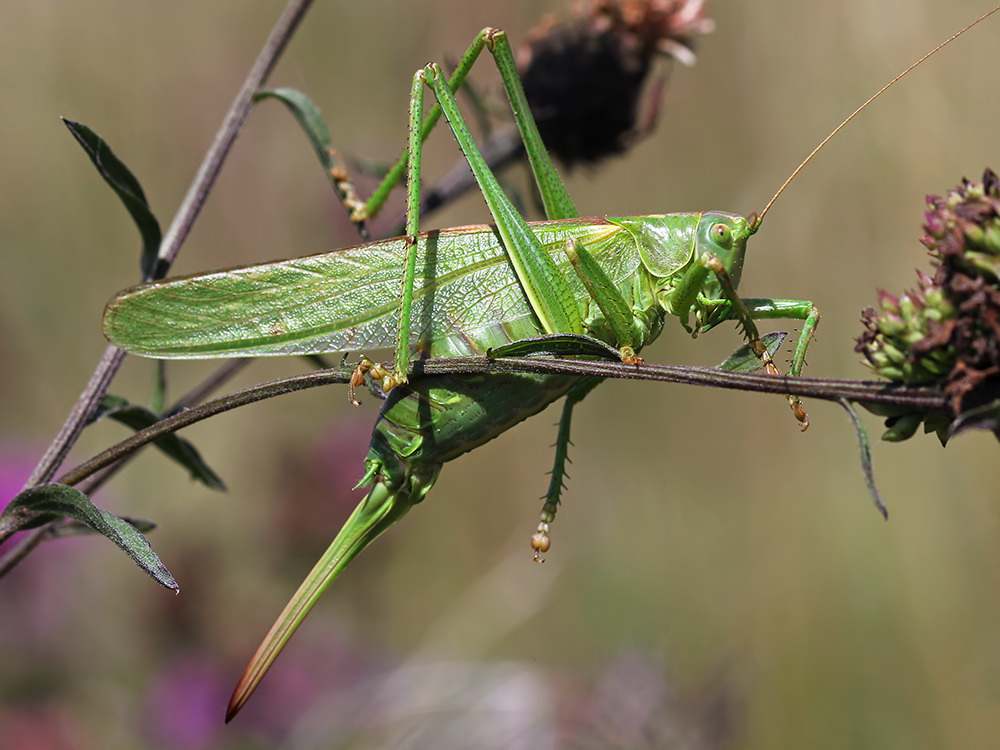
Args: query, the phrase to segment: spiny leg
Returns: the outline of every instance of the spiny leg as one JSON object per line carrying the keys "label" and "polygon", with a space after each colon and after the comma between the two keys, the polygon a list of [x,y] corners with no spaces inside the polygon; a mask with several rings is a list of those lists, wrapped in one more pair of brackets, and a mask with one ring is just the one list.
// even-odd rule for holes
{"label": "spiny leg", "polygon": [[[796,343],[790,365],[789,374],[794,377],[800,376],[804,366],[807,349],[813,338],[821,316],[817,308],[811,301],[763,298],[759,299],[748,298],[740,300],[752,319],[770,319],[801,320],[802,324]],[[787,396],[802,430],[808,429],[809,421],[801,402],[797,397]]]}
{"label": "spiny leg", "polygon": [[554,519],[561,500],[561,492],[565,488],[566,466],[568,460],[568,448],[571,443],[570,432],[573,408],[595,387],[602,381],[598,379],[586,379],[574,386],[567,394],[559,424],[556,443],[554,464],[550,477],[550,483],[540,515],[540,522],[535,533],[531,539],[531,546],[534,551],[534,560],[539,563],[544,562],[544,554],[551,547],[551,540],[549,536],[550,526]]}
{"label": "spiny leg", "polygon": [[754,320],[772,319],[795,320],[803,320],[790,365],[789,374],[793,376],[800,375],[805,363],[807,349],[813,338],[821,316],[818,310],[811,301],[767,298],[744,298],[742,302]]}
{"label": "spiny leg", "polygon": [[[820,319],[820,313],[811,301],[776,299],[747,299],[740,301],[753,320],[774,319],[799,320],[803,321],[790,363],[789,374],[794,377],[800,376],[805,363],[806,351],[813,338]],[[803,431],[809,427],[809,420],[801,401],[797,396],[786,396]],[[774,374],[781,374],[768,356],[770,364],[768,371]]]}
{"label": "spiny leg", "polygon": [[[819,319],[819,314],[812,302],[760,299],[743,300],[738,294],[730,276],[722,262],[711,252],[704,252],[675,287],[675,313],[685,317],[710,273],[716,276],[726,303],[725,314],[714,319],[705,329],[713,327],[724,320],[736,320],[749,344],[769,374],[780,376],[780,371],[767,351],[754,320],[765,318],[798,319],[805,321],[796,346],[790,373],[795,376],[801,373],[807,348]],[[799,399],[789,393],[786,397],[802,430],[808,429],[808,417]]]}
{"label": "spiny leg", "polygon": [[[766,345],[762,342],[752,314],[738,294],[727,271],[721,261],[714,254],[706,252],[701,260],[717,277],[724,294],[731,303],[730,316],[737,321],[754,353],[759,357],[769,375],[782,376],[767,350]],[[809,425],[809,418],[799,398],[788,393],[786,398],[801,429],[805,431]],[[805,350],[803,346],[802,356],[804,361]],[[798,369],[801,370],[801,363]]]}
{"label": "spiny leg", "polygon": [[[553,260],[503,193],[471,136],[451,93],[436,66],[430,65],[423,71],[428,84],[433,88],[454,135],[470,166],[496,222],[508,256],[528,299],[544,330],[550,333],[582,333],[583,326],[578,307],[566,280],[560,273]],[[548,217],[573,217],[577,214],[545,150],[527,106],[505,37],[496,33],[494,53],[518,123]],[[570,242],[567,248],[578,274],[609,319],[617,323],[623,361],[640,362],[631,344],[640,340],[634,329],[634,317],[621,294],[581,244]],[[531,539],[537,562],[550,545],[549,530],[557,509],[566,474],[572,409],[601,381],[590,378],[574,386],[567,395],[556,444],[555,462],[538,529]]]}
{"label": "spiny leg", "polygon": [[421,129],[423,118],[423,79],[419,71],[414,74],[411,89],[409,128],[407,190],[407,214],[406,229],[407,259],[404,271],[402,296],[399,311],[399,328],[391,383],[382,378],[382,390],[388,390],[397,385],[406,383],[410,349],[411,319],[417,256],[417,235],[419,231],[419,221],[420,189],[423,135]]}

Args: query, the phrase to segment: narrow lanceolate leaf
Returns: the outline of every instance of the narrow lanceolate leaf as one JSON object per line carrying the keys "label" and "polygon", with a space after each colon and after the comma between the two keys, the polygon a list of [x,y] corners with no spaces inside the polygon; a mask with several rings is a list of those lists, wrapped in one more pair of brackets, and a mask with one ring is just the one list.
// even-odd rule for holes
{"label": "narrow lanceolate leaf", "polygon": [[[267,98],[273,98],[285,104],[305,132],[340,201],[351,211],[361,207],[363,203],[358,198],[343,166],[340,162],[334,149],[328,127],[319,109],[311,99],[302,92],[294,88],[260,89],[254,96],[254,102]],[[363,223],[359,223],[359,229],[363,238],[368,240],[368,235]]]}
{"label": "narrow lanceolate leaf", "polygon": [[141,568],[162,585],[173,590],[178,590],[178,586],[140,531],[122,519],[106,511],[97,508],[85,494],[74,488],[57,484],[45,484],[20,492],[0,515],[0,533],[13,528],[22,529],[33,528],[60,518],[70,518],[87,526],[114,542]]}
{"label": "narrow lanceolate leaf", "polygon": [[270,98],[276,99],[284,104],[294,116],[305,132],[321,161],[328,166],[333,166],[333,162],[328,160],[332,146],[332,142],[329,130],[319,109],[307,95],[300,91],[290,88],[260,89],[254,96],[254,101]]}
{"label": "narrow lanceolate leaf", "polygon": [[[167,434],[154,441],[155,446],[173,460],[180,464],[189,471],[191,478],[202,483],[211,489],[226,490],[224,482],[204,461],[195,447],[188,441],[174,434]],[[133,404],[118,396],[106,395],[94,417],[94,422],[106,416],[137,431],[151,426],[160,420],[159,416],[150,410]]]}
{"label": "narrow lanceolate leaf", "polygon": [[854,407],[844,399],[838,399],[838,403],[846,410],[856,434],[863,473],[871,497],[876,507],[885,519],[888,519],[888,511],[875,481],[871,453],[869,436]]}
{"label": "narrow lanceolate leaf", "polygon": [[63,122],[84,149],[103,178],[121,199],[136,225],[142,238],[141,270],[145,279],[155,279],[157,254],[161,240],[161,229],[149,206],[140,184],[133,174],[112,151],[105,141],[86,125],[63,118]]}
{"label": "narrow lanceolate leaf", "polygon": [[[82,522],[74,520],[70,520],[63,524],[53,528],[50,533],[51,538],[62,538],[67,537],[100,534],[100,532]],[[156,523],[146,519],[142,519],[129,516],[118,516],[118,518],[136,529],[143,534],[146,534],[158,527]]]}
{"label": "narrow lanceolate leaf", "polygon": [[[753,349],[748,342],[736,349],[725,361],[718,365],[719,369],[735,372],[742,372],[746,373],[755,372],[764,368],[764,361]],[[762,336],[760,341],[764,344],[768,358],[772,358],[784,341],[787,335],[785,332],[771,332]]]}

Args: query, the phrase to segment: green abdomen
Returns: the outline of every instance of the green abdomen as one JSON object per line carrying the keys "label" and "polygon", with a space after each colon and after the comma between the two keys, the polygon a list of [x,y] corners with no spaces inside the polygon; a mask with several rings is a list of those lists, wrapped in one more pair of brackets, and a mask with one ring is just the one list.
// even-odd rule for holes
{"label": "green abdomen", "polygon": [[423,496],[442,464],[487,442],[521,421],[537,413],[566,393],[580,379],[566,376],[517,374],[513,375],[447,375],[422,378],[409,385],[393,389],[384,405],[374,428],[367,462],[370,471],[375,461],[388,483],[404,491],[416,481],[421,487],[411,487],[413,494]]}

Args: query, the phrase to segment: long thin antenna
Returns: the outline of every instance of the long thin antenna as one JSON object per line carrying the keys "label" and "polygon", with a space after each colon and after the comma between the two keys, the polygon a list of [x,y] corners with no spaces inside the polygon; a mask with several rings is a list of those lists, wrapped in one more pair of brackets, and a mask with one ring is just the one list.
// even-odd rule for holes
{"label": "long thin antenna", "polygon": [[767,204],[754,223],[754,230],[758,227],[773,204],[785,189],[820,150],[849,123],[875,100],[891,87],[922,63],[975,26],[1000,10],[999,5],[974,21],[938,45],[909,66],[880,89],[859,107],[829,134],[815,148],[790,175]]}

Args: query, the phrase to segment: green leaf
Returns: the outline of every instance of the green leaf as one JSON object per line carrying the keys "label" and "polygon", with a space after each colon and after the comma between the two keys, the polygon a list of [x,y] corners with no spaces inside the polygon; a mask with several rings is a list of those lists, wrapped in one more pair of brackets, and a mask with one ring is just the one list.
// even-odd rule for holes
{"label": "green leaf", "polygon": [[[51,532],[52,538],[60,538],[76,536],[92,535],[101,533],[79,521],[73,520],[69,520],[65,523],[53,528]],[[127,523],[143,534],[146,534],[158,527],[156,523],[145,519],[140,519],[128,516],[118,516],[118,518]]]}
{"label": "green leaf", "polygon": [[[736,349],[725,361],[718,365],[718,369],[737,372],[751,373],[763,369],[764,365],[761,357],[754,352],[752,346],[748,343]],[[765,347],[768,357],[773,357],[784,341],[787,335],[785,332],[771,332],[762,336],[761,341]]]}
{"label": "green leaf", "polygon": [[845,399],[836,400],[847,412],[854,428],[858,444],[860,458],[865,479],[870,495],[876,507],[887,521],[888,512],[877,486],[874,476],[869,437],[867,431],[853,406]]}
{"label": "green leaf", "polygon": [[[254,94],[254,102],[272,97],[283,103],[295,117],[307,136],[338,198],[350,211],[358,200],[348,180],[346,171],[340,162],[332,143],[329,129],[319,109],[311,99],[302,92],[295,89],[294,88],[261,89]],[[362,223],[358,225],[363,238],[367,239],[367,231]]]}
{"label": "green leaf", "polygon": [[103,178],[119,197],[129,212],[139,231],[142,238],[141,268],[144,278],[155,279],[163,274],[157,275],[157,256],[162,236],[160,226],[149,206],[140,184],[133,174],[112,151],[105,141],[87,126],[62,117],[64,123],[78,142],[84,149]]}
{"label": "green leaf", "polygon": [[[153,444],[166,455],[186,468],[193,479],[202,483],[212,489],[223,491],[226,489],[224,482],[204,461],[195,447],[188,441],[174,434],[168,434],[156,439]],[[120,397],[108,394],[103,399],[92,421],[108,417],[137,431],[151,426],[161,420],[159,416],[147,408],[135,405]]]}
{"label": "green leaf", "polygon": [[0,531],[11,528],[25,529],[36,527],[60,518],[70,518],[105,536],[116,544],[141,568],[162,585],[176,591],[179,587],[140,531],[126,521],[96,507],[85,494],[74,488],[57,484],[45,484],[20,492],[0,515]]}
{"label": "green leaf", "polygon": [[283,87],[272,89],[262,89],[255,93],[254,102],[269,98],[274,98],[286,105],[304,130],[319,158],[328,168],[334,166],[335,162],[330,159],[330,153],[333,149],[329,130],[319,109],[311,99],[304,93],[295,89]]}

